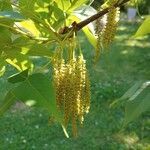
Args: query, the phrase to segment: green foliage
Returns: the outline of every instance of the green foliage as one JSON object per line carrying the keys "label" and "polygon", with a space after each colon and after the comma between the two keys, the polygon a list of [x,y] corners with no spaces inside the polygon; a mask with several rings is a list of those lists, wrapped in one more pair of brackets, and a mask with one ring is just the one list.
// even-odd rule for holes
{"label": "green foliage", "polygon": [[25,80],[26,80],[26,79],[28,76],[28,70],[29,69],[25,70],[19,73],[13,75],[8,78],[8,82],[12,83],[16,83],[21,82]]}
{"label": "green foliage", "polygon": [[[79,8],[75,11],[73,16],[70,17],[71,19],[77,22],[78,22],[82,21],[88,17],[90,17],[90,16],[95,14],[96,12],[96,10],[90,6],[86,5],[84,6],[83,6]],[[88,26],[87,26],[82,29],[91,45],[96,49],[97,40],[93,30],[94,30],[94,25],[92,24]]]}
{"label": "green foliage", "polygon": [[150,106],[150,100],[149,102],[150,96],[150,92],[149,94],[150,88],[150,87],[146,87],[150,85],[149,84],[145,82],[146,83],[143,83],[142,87],[139,88],[141,89],[139,89],[134,93],[132,95],[128,100],[125,107],[125,117],[124,126],[126,126],[129,122],[133,121],[143,113],[149,110]]}
{"label": "green foliage", "polygon": [[55,93],[53,85],[49,78],[42,74],[35,74],[28,76],[27,75],[27,71],[25,71],[21,73],[9,78],[8,80],[11,82],[15,83],[18,82],[22,82],[8,92],[2,105],[0,111],[1,116],[11,105],[15,100],[20,100],[24,102],[26,104],[30,106],[34,106],[34,105],[42,107],[48,111],[53,117],[53,114],[56,118],[56,119],[60,121],[59,115],[57,111],[55,100]]}
{"label": "green foliage", "polygon": [[143,82],[142,81],[138,81],[140,82],[135,83],[132,87],[127,90],[123,96],[113,102],[113,103],[109,106],[114,107],[119,104],[120,106],[120,103],[125,101],[126,100],[130,99],[130,96],[131,98],[134,94],[136,92]]}
{"label": "green foliage", "polygon": [[4,48],[7,49],[5,48],[9,49],[9,45],[11,45],[11,39],[10,35],[11,37],[11,32],[3,27],[0,27],[1,32],[0,33],[0,44],[1,42],[0,47],[0,51],[2,56],[2,52]]}
{"label": "green foliage", "polygon": [[19,21],[25,20],[24,19],[24,18],[20,13],[12,11],[1,11],[0,14],[0,18],[8,18],[12,20]]}
{"label": "green foliage", "polygon": [[[20,71],[24,70],[28,68],[32,68],[32,63],[28,56],[52,57],[52,51],[53,45],[57,44],[62,42],[62,37],[56,31],[66,25],[70,25],[74,21],[72,15],[73,11],[84,4],[92,1],[87,0],[73,1],[55,1],[47,0],[43,1],[39,0],[28,1],[24,0],[20,0],[14,4],[9,1],[1,1],[0,14],[0,20],[1,18],[0,27],[0,50],[3,54],[3,58],[8,63],[15,67]],[[90,40],[94,45],[94,37],[87,28],[85,32],[88,38],[90,34]],[[12,11],[12,5],[15,8]]]}
{"label": "green foliage", "polygon": [[150,27],[149,29],[150,25],[150,16],[148,16],[141,25],[138,29],[134,36],[135,37],[146,36],[144,35],[150,34]]}
{"label": "green foliage", "polygon": [[[49,107],[46,109],[52,109],[52,107],[55,109],[53,102],[55,98],[53,95],[55,92],[51,90],[48,84],[52,85],[50,80],[47,81],[47,85],[45,85],[45,79],[41,79],[41,82],[37,80],[39,76],[38,74],[32,76],[27,76],[28,69],[30,73],[34,70],[34,66],[31,57],[36,56],[44,57],[48,57],[50,62],[53,58],[54,54],[54,48],[58,46],[63,45],[65,35],[60,35],[57,31],[61,28],[65,26],[70,26],[73,21],[75,17],[74,10],[81,7],[80,16],[85,15],[82,12],[82,6],[92,2],[89,0],[80,0],[68,1],[64,0],[60,1],[54,0],[56,1],[46,0],[43,1],[39,0],[20,0],[16,2],[11,2],[9,0],[5,1],[1,1],[0,4],[0,31],[0,56],[0,75],[3,75],[6,69],[6,65],[9,64],[17,69],[20,73],[15,74],[8,78],[9,82],[20,84],[13,89],[7,94],[5,98],[4,107],[2,106],[1,112],[6,111],[11,105],[14,101],[15,98],[25,101],[28,100],[36,100],[37,104],[42,107]],[[34,85],[42,88],[37,90],[45,90],[44,96],[48,97],[52,97],[52,104],[47,103],[45,99],[41,96],[36,93],[33,88],[28,85],[30,80],[38,81],[38,85]],[[90,32],[87,26],[84,30],[87,36],[90,40],[94,46],[94,35]],[[52,113],[57,119],[57,113]],[[26,89],[27,88],[26,92],[22,92]],[[89,9],[87,5],[87,10]]]}
{"label": "green foliage", "polygon": [[135,83],[123,96],[115,101],[111,104],[111,108],[113,105],[113,107],[117,105],[121,105],[123,103],[125,106],[125,115],[123,127],[127,126],[131,121],[133,121],[143,113],[149,110],[150,106],[150,102],[149,100],[150,98],[149,89],[150,91],[149,87],[150,83],[148,82],[138,81],[140,82]]}
{"label": "green foliage", "polygon": [[6,10],[12,10],[12,8],[10,0],[1,0],[0,3],[0,9],[1,11]]}

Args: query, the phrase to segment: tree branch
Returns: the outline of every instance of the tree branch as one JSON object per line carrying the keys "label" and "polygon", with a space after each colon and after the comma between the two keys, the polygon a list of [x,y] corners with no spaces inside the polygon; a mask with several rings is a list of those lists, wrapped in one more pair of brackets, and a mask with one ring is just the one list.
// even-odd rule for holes
{"label": "tree branch", "polygon": [[[85,20],[80,22],[76,25],[77,29],[77,31],[78,31],[84,27],[85,26],[99,18],[107,13],[108,13],[109,9],[110,8],[105,8],[107,9],[104,9],[96,14],[90,17]],[[123,0],[122,2],[118,4],[117,2],[114,6],[116,8],[121,6],[129,1],[130,0]]]}
{"label": "tree branch", "polygon": [[[106,8],[101,11],[100,11],[96,14],[78,23],[74,22],[72,23],[72,27],[71,27],[66,30],[66,26],[63,31],[62,29],[60,33],[61,34],[69,33],[67,32],[72,30],[73,28],[74,30],[75,31],[79,31],[80,30],[87,25],[92,22],[101,17],[107,13],[108,13],[109,9],[109,8],[110,7]],[[114,6],[115,8],[120,7],[124,4],[130,1],[131,0],[123,0],[123,1],[119,3],[117,2]]]}

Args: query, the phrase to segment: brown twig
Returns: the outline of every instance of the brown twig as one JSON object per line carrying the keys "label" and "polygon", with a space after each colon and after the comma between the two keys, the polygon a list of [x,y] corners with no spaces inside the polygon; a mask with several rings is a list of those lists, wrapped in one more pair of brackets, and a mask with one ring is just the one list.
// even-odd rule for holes
{"label": "brown twig", "polygon": [[[107,13],[108,13],[109,9],[109,8],[110,7],[106,8],[101,11],[100,11],[96,14],[80,22],[75,24],[75,22],[73,22],[72,27],[68,28],[67,32],[65,29],[63,33],[62,31],[61,34],[64,34],[73,29],[75,30],[73,31],[77,31],[76,32],[80,30],[87,25],[92,22],[99,18]],[[123,0],[123,1],[119,3],[117,2],[114,6],[115,8],[120,7],[124,4],[130,1],[131,0]]]}

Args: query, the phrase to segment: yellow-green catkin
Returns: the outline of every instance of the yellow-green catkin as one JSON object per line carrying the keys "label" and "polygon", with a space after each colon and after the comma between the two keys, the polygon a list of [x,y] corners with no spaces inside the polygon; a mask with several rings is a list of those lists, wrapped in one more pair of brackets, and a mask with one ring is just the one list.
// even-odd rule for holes
{"label": "yellow-green catkin", "polygon": [[70,99],[71,105],[71,109],[69,113],[71,114],[72,130],[73,136],[76,137],[77,135],[77,128],[78,112],[78,108],[79,102],[78,100],[80,99],[78,99],[80,91],[79,86],[80,88],[80,72],[77,72],[77,62],[76,58],[74,58],[70,60],[70,65],[72,70],[71,72],[70,85],[71,87],[69,93],[71,95]]}
{"label": "yellow-green catkin", "polygon": [[90,102],[90,84],[89,79],[88,72],[86,68],[86,61],[82,58],[84,57],[79,58],[81,59],[82,65],[82,80],[81,84],[82,88],[82,98],[81,98],[83,102],[82,101],[83,105],[82,108],[83,106],[83,113],[88,113],[89,112]]}
{"label": "yellow-green catkin", "polygon": [[90,82],[88,72],[86,72],[85,79],[85,98],[84,109],[85,113],[88,113],[90,108],[90,101],[91,97],[90,88]]}
{"label": "yellow-green catkin", "polygon": [[104,48],[106,48],[110,45],[114,38],[116,31],[119,18],[119,8],[115,8],[114,5],[116,1],[117,0],[112,0],[111,4],[110,5],[109,12],[107,14],[107,20],[106,25],[103,32],[102,37],[102,44]]}
{"label": "yellow-green catkin", "polygon": [[78,95],[78,113],[79,123],[82,124],[84,120],[84,115],[83,117],[84,113],[83,108],[83,102],[84,104],[83,100],[84,102],[83,96],[84,98],[83,88],[85,83],[83,82],[85,82],[84,78],[85,80],[84,75],[84,71],[83,66],[84,60],[82,56],[79,56],[77,61],[78,75],[79,80],[78,83],[79,84],[78,87],[79,85],[78,90],[79,88]]}
{"label": "yellow-green catkin", "polygon": [[97,38],[97,40],[95,52],[94,62],[97,62],[100,56],[101,50],[102,52],[102,47],[101,43],[102,37],[101,39],[102,35],[104,26],[104,21],[103,17],[98,18],[95,22],[95,34]]}
{"label": "yellow-green catkin", "polygon": [[65,70],[65,66],[64,59],[56,60],[58,59],[55,59],[53,65],[54,63],[53,67],[54,71],[54,80],[56,91],[56,99],[57,107],[60,108],[62,107],[64,96],[65,85],[62,83],[64,83],[63,79],[64,81]]}
{"label": "yellow-green catkin", "polygon": [[84,116],[89,110],[90,104],[90,89],[88,75],[86,67],[86,62],[83,57],[84,56],[79,56],[78,58],[74,57],[69,60],[65,63],[64,59],[59,60],[55,60],[53,64],[54,72],[53,77],[54,75],[54,80],[56,91],[56,99],[57,105],[60,110],[64,115],[64,120],[63,124],[66,129],[70,121],[72,124],[72,128],[73,136],[77,137],[77,127],[78,123],[83,124]]}
{"label": "yellow-green catkin", "polygon": [[65,88],[64,95],[65,95],[64,104],[63,103],[64,107],[64,126],[67,127],[69,121],[71,108],[71,103],[70,99],[72,99],[70,92],[71,93],[72,93],[71,84],[71,70],[72,72],[70,64],[66,64],[66,67],[64,79]]}

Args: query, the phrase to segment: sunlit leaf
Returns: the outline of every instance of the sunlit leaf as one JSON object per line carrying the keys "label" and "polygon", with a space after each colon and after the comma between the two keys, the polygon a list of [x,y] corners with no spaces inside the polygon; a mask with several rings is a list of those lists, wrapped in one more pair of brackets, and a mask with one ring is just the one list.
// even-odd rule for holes
{"label": "sunlit leaf", "polygon": [[148,16],[144,21],[137,31],[135,35],[134,36],[134,37],[138,37],[146,35],[150,33],[150,16]]}
{"label": "sunlit leaf", "polygon": [[81,30],[83,30],[87,38],[94,48],[96,49],[97,41],[96,37],[94,36],[90,30],[86,27],[85,27]]}
{"label": "sunlit leaf", "polygon": [[[13,44],[12,42],[11,46],[14,47],[12,51],[8,50],[10,51],[7,51],[8,54],[13,52],[14,53],[18,53],[18,52],[24,55],[32,56],[37,56],[50,57],[54,54],[52,53],[53,47],[53,45],[49,44],[40,44],[35,41],[30,40],[29,38],[24,37],[20,36],[22,37],[19,37],[13,40]],[[28,56],[24,56],[26,57]]]}
{"label": "sunlit leaf", "polygon": [[18,26],[24,31],[32,35],[32,36],[39,37],[40,33],[38,29],[36,27],[33,21],[31,20],[27,20],[17,23],[17,27]]}
{"label": "sunlit leaf", "polygon": [[4,60],[2,59],[0,59],[0,77],[3,76],[4,73],[6,68],[5,69],[5,64],[6,64]]}
{"label": "sunlit leaf", "polygon": [[65,12],[71,5],[71,2],[68,0],[54,0],[57,4],[59,8]]}
{"label": "sunlit leaf", "polygon": [[76,9],[77,8],[78,8],[84,4],[85,4],[90,0],[73,0],[73,3],[72,1],[70,8],[69,6],[68,11],[72,11]]}
{"label": "sunlit leaf", "polygon": [[50,11],[52,12],[50,18],[51,16],[50,21],[50,22],[53,28],[56,30],[61,26],[64,25],[65,19],[65,11],[64,13],[63,9],[61,9],[58,5],[58,3],[52,3],[54,4],[50,6]]}
{"label": "sunlit leaf", "polygon": [[7,63],[11,64],[13,66],[19,70],[20,71],[21,71],[25,70],[29,68],[32,69],[33,67],[33,65],[31,61],[28,56],[22,54],[18,52],[12,51],[7,51],[7,60],[6,58]]}
{"label": "sunlit leaf", "polygon": [[[91,32],[87,26],[86,26],[83,28],[82,29],[86,36],[88,40],[95,49],[96,49],[97,45],[96,47],[97,43],[97,40],[95,35]],[[75,22],[80,22],[80,19],[79,18],[75,16],[71,16],[72,20],[77,21]]]}
{"label": "sunlit leaf", "polygon": [[[80,22],[78,21],[82,21],[93,15],[97,13],[97,11],[93,8],[90,6],[85,5],[79,8],[75,11],[74,12],[75,18],[74,16],[75,21]],[[97,45],[97,41],[94,31],[94,27],[93,23],[90,23],[90,24],[86,26],[83,28],[82,29],[84,32],[87,38],[94,48],[96,49]]]}
{"label": "sunlit leaf", "polygon": [[4,75],[6,69],[5,65],[6,67],[5,54],[4,56],[2,51],[1,53],[0,58],[0,77]]}
{"label": "sunlit leaf", "polygon": [[5,66],[1,66],[0,64],[0,77],[4,75],[6,68]]}

